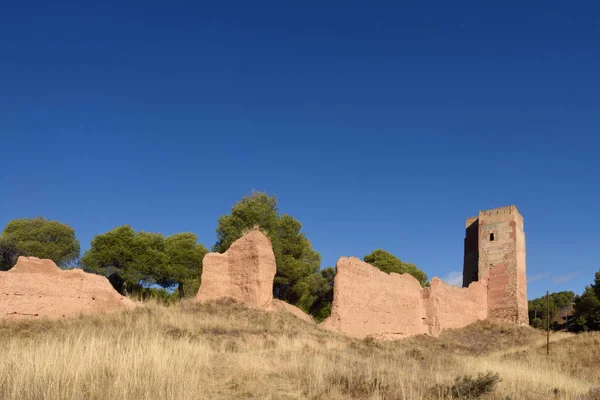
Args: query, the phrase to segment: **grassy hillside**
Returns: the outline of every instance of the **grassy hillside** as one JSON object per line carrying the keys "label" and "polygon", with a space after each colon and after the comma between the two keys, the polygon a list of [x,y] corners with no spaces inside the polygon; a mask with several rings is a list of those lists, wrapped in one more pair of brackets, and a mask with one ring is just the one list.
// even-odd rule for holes
{"label": "grassy hillside", "polygon": [[149,303],[144,308],[124,313],[53,322],[44,321],[13,323],[0,322],[0,399],[7,399],[302,399],[435,399],[468,394],[468,386],[486,386],[485,379],[474,383],[462,380],[454,386],[456,377],[489,372],[498,373],[501,380],[484,399],[594,399],[589,390],[600,387],[600,334],[553,333],[550,359],[545,356],[545,334],[530,327],[505,326],[484,322],[460,330],[445,332],[440,338],[418,337],[397,342],[375,343],[369,340],[355,340],[320,330],[289,315],[262,313],[231,302],[222,302],[200,305],[189,302],[169,307]]}

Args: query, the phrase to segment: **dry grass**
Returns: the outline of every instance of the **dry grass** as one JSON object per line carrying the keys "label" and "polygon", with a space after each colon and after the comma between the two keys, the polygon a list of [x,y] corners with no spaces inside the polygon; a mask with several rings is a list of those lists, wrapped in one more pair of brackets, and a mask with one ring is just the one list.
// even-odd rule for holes
{"label": "dry grass", "polygon": [[501,380],[487,399],[575,399],[600,386],[600,334],[575,335],[553,334],[552,356],[546,357],[544,347],[545,334],[526,327],[510,327],[484,322],[459,330],[444,333],[439,339],[419,337],[397,342],[377,343],[367,340],[360,341],[322,331],[289,315],[262,313],[228,301],[203,305],[185,303],[169,307],[153,304],[130,312],[54,322],[44,321],[0,324],[0,399],[267,399],[443,399],[456,377],[488,372],[499,373]]}

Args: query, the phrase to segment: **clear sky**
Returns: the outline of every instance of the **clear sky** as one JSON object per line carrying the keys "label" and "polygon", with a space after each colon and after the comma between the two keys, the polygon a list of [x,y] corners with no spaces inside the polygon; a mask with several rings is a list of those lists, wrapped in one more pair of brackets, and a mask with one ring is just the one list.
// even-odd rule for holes
{"label": "clear sky", "polygon": [[362,256],[380,247],[423,269],[430,276],[449,277],[462,270],[464,219],[483,209],[515,204],[525,217],[529,298],[540,296],[547,289],[581,291],[600,267],[599,155],[600,145],[600,5],[594,1],[505,1],[494,4],[479,1],[333,2],[163,1],[8,1],[3,2],[0,14],[0,226],[15,218],[42,216],[73,225],[85,250],[93,236],[123,224],[165,235],[192,230],[208,248],[215,242],[216,219],[253,188],[277,195],[281,211],[299,218],[314,248],[322,254],[323,267],[334,265],[339,256]]}

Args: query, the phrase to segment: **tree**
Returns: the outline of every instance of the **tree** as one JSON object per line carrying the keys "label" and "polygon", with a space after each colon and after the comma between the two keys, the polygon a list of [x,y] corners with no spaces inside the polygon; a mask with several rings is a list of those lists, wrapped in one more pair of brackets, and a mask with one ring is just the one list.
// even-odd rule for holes
{"label": "tree", "polygon": [[599,271],[595,273],[595,280],[593,285],[592,286],[593,289],[596,297],[599,299],[600,299],[600,271]]}
{"label": "tree", "polygon": [[164,276],[168,261],[168,257],[165,251],[165,240],[162,234],[141,231],[135,234],[134,249],[134,256],[132,264],[133,269],[139,274],[139,280],[149,284],[158,284],[158,278]]}
{"label": "tree", "polygon": [[254,192],[249,196],[245,196],[237,203],[232,207],[231,214],[221,216],[218,221],[217,226],[217,241],[213,247],[212,251],[221,253],[225,252],[231,245],[236,240],[255,227],[259,227],[273,237],[272,233],[277,233],[279,216],[278,212],[276,196],[269,197],[266,193]]}
{"label": "tree", "polygon": [[[600,330],[600,271],[595,273],[595,279],[593,284],[586,286],[582,296],[577,296],[571,291],[566,291],[555,293],[551,293],[547,302],[546,296],[544,296],[528,301],[530,324],[535,327],[540,327],[545,329],[547,322],[546,312],[548,302],[549,306],[551,322],[551,329],[561,329],[565,326],[552,321],[557,319],[557,317],[564,317],[568,315],[569,324],[568,329],[577,331]],[[570,308],[574,305],[573,309]]]}
{"label": "tree", "polygon": [[165,239],[165,252],[167,256],[167,263],[162,275],[157,277],[157,283],[165,288],[177,284],[180,298],[185,297],[186,291],[195,293],[199,286],[203,258],[209,251],[201,244],[197,244],[197,236],[192,233],[181,233],[170,236]]}
{"label": "tree", "polygon": [[530,325],[536,328],[543,328],[543,322],[541,318],[537,317],[535,318],[530,320]]}
{"label": "tree", "polygon": [[334,267],[329,267],[302,279],[299,283],[299,291],[303,293],[298,302],[298,307],[310,313],[319,322],[328,317],[331,313],[333,298],[333,289],[335,273]]}
{"label": "tree", "polygon": [[[550,316],[550,325],[552,329],[561,329],[565,327],[554,322],[558,318],[564,318],[571,313],[571,307],[575,298],[575,294],[571,291],[563,291],[549,294]],[[538,298],[528,301],[529,316],[530,326],[546,329],[547,319],[547,302],[546,295]]]}
{"label": "tree", "polygon": [[415,277],[420,282],[421,286],[425,286],[427,282],[427,275],[413,264],[403,262],[398,258],[385,250],[379,249],[369,254],[364,257],[364,261],[376,267],[382,271],[388,273],[388,274],[393,272],[400,274],[407,273]]}
{"label": "tree", "polygon": [[139,256],[138,252],[140,247],[136,245],[136,235],[134,230],[130,226],[126,225],[117,227],[110,231],[96,236],[92,240],[90,249],[84,254],[81,260],[81,264],[84,270],[106,276],[114,287],[121,293],[125,294],[129,291],[134,291],[140,287],[140,282],[145,277],[142,271],[137,270],[139,263],[136,262]]}
{"label": "tree", "polygon": [[98,235],[92,240],[90,249],[82,257],[81,264],[86,271],[100,274],[106,276],[116,289],[123,294],[130,293],[145,294],[154,292],[143,287],[150,285],[158,285],[164,288],[171,288],[177,284],[180,298],[198,289],[203,259],[207,252],[205,247],[197,243],[197,237],[192,233],[181,233],[164,238],[161,234],[145,232],[135,232],[130,226],[126,225],[116,228],[106,233]]}
{"label": "tree", "polygon": [[600,270],[595,275],[595,279],[594,284],[586,286],[584,293],[575,301],[575,309],[576,325],[579,330],[600,330],[600,295]]}
{"label": "tree", "polygon": [[13,267],[16,263],[19,255],[19,251],[17,249],[17,244],[14,239],[4,235],[0,235],[0,271],[4,271],[8,270]]}
{"label": "tree", "polygon": [[15,265],[19,256],[31,256],[53,260],[59,267],[66,267],[75,263],[80,253],[80,245],[73,228],[57,221],[50,221],[41,217],[32,219],[17,219],[9,222],[0,236],[0,270],[8,270]]}
{"label": "tree", "polygon": [[270,196],[266,193],[255,192],[243,198],[232,207],[231,214],[224,215],[219,218],[217,228],[217,241],[213,247],[213,252],[225,252],[233,242],[249,231],[258,227],[265,232],[271,241],[277,264],[277,271],[274,281],[274,296],[289,303],[297,305],[302,297],[307,294],[307,284],[301,282],[313,274],[319,273],[321,259],[320,254],[313,250],[310,242],[301,230],[302,226],[300,222],[288,215],[280,215],[278,211],[278,204],[275,196]]}

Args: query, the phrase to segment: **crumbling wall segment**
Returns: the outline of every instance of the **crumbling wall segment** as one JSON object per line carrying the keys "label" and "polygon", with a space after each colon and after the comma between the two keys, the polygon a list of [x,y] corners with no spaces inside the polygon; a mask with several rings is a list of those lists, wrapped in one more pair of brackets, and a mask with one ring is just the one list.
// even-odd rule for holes
{"label": "crumbling wall segment", "polygon": [[225,253],[208,253],[203,260],[203,268],[201,278],[201,285],[197,296],[198,300],[202,301],[220,298],[231,298],[256,307],[267,307],[273,299],[273,282],[276,272],[275,258],[270,241],[261,231],[254,230],[233,243]]}
{"label": "crumbling wall segment", "polygon": [[135,302],[115,291],[107,279],[103,276],[87,273],[80,269],[62,270],[51,260],[28,257],[19,257],[17,264],[7,272],[0,272],[0,318],[9,319],[30,319],[43,318],[54,319],[107,312],[137,307]]}
{"label": "crumbling wall segment", "polygon": [[444,330],[459,328],[463,327],[479,320],[485,320],[488,316],[487,291],[487,281],[472,282],[467,289],[449,285],[439,279],[435,277],[431,280],[429,289],[424,288],[430,292],[428,298],[427,309],[429,310],[428,319],[431,326],[431,335],[436,336]]}
{"label": "crumbling wall segment", "polygon": [[487,290],[486,281],[472,283],[468,288],[461,288],[448,285],[437,278],[432,279],[430,287],[422,288],[417,280],[409,274],[386,274],[375,267],[353,257],[349,258],[341,257],[336,265],[337,271],[334,283],[334,297],[331,316],[320,325],[324,328],[341,332],[357,338],[371,337],[378,340],[400,339],[411,336],[422,334],[437,336],[445,329],[460,328],[476,321],[487,318]]}
{"label": "crumbling wall segment", "polygon": [[203,302],[223,298],[231,298],[255,308],[273,312],[287,312],[307,322],[313,323],[312,317],[305,313],[297,307],[273,298],[273,283],[276,272],[276,263],[270,240],[260,230],[253,230],[234,242],[225,253],[208,253],[203,260],[203,268],[201,278],[201,284],[195,300]]}
{"label": "crumbling wall segment", "polygon": [[407,273],[401,275],[394,273],[388,274],[354,257],[341,257],[337,263],[337,271],[334,281],[334,297],[331,316],[323,323],[323,327],[345,333],[358,338],[370,336],[380,339],[402,338],[418,334],[426,334],[430,332],[425,316],[425,310],[422,298],[421,287],[417,279]]}

